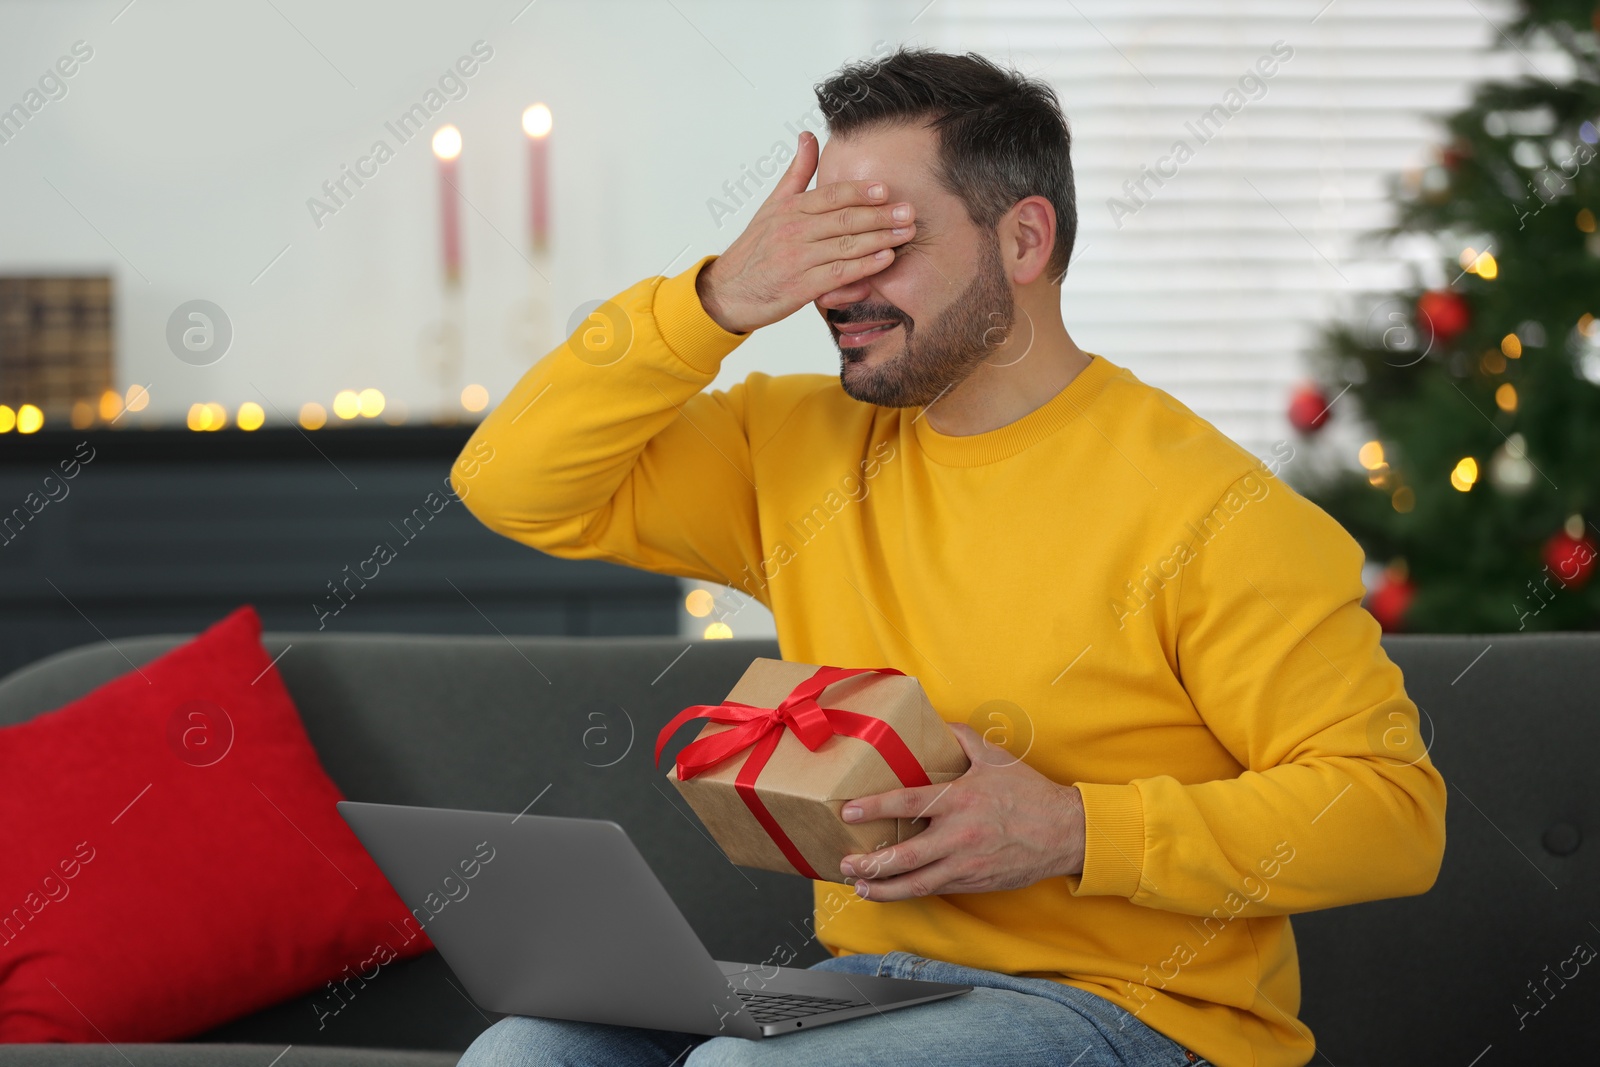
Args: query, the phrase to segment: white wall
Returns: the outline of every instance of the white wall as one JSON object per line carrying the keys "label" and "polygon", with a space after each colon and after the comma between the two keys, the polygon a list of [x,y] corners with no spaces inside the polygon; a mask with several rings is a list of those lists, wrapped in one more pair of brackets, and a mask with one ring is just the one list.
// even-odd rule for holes
{"label": "white wall", "polygon": [[[110,1],[0,4],[0,108],[16,103],[80,39],[94,54],[0,152],[0,273],[104,272],[115,275],[118,382],[150,384],[153,414],[180,421],[191,402],[269,400],[291,415],[306,399],[328,404],[337,389],[376,386],[420,416],[456,402],[431,373],[429,342],[442,317],[436,165],[423,137],[402,145],[382,125],[423,97],[449,65],[483,39],[494,55],[432,121],[456,123],[464,133],[464,365],[461,382],[480,382],[498,399],[537,355],[559,342],[574,308],[727,245],[750,210],[715,226],[705,201],[771,147],[814,103],[810,85],[873,44],[860,4],[836,0],[755,4],[721,0],[642,0],[327,4],[306,0],[234,4]],[[554,242],[542,282],[528,265],[523,107],[537,99],[553,107]],[[728,373],[740,377],[755,367],[836,371],[836,356],[821,324],[800,316],[748,343]],[[167,349],[165,326],[172,309],[195,297],[214,301],[230,316],[236,336],[225,358],[206,368],[183,364]],[[316,226],[305,202],[381,137],[397,152],[338,213]],[[536,350],[518,339],[518,316],[535,290],[549,293],[550,319]]]}
{"label": "white wall", "polygon": [[[1426,163],[1438,138],[1429,118],[1464,103],[1474,81],[1539,64],[1559,77],[1553,56],[1488,53],[1505,0],[1470,5],[1408,0],[1221,0],[1199,7],[1174,0],[1009,0],[633,0],[358,3],[57,2],[0,4],[0,109],[11,106],[80,39],[94,55],[0,152],[0,272],[110,271],[116,277],[118,381],[152,385],[151,417],[178,419],[193,401],[270,400],[286,412],[345,388],[377,387],[422,417],[455,407],[461,383],[481,382],[496,399],[535,358],[559,341],[578,306],[726,246],[753,209],[716,223],[706,202],[791,132],[814,105],[810,85],[880,41],[986,51],[1056,85],[1074,130],[1081,231],[1063,305],[1077,341],[1170,389],[1258,453],[1287,432],[1281,410],[1314,325],[1340,306],[1405,280],[1392,256],[1356,258],[1354,238],[1390,218],[1385,182],[1401,168]],[[439,267],[438,178],[423,136],[402,145],[384,128],[481,39],[495,54],[432,121],[462,127],[465,259],[463,368],[447,389],[433,371],[445,309]],[[1279,38],[1296,56],[1146,208],[1114,224],[1106,204]],[[529,266],[521,108],[537,99],[553,106],[554,245],[548,260]],[[836,372],[838,359],[818,318],[804,313],[757,336],[727,362],[719,386],[753,370]],[[201,297],[222,306],[236,329],[232,350],[215,366],[189,367],[167,350],[166,320],[177,305]],[[383,137],[397,152],[337,214],[315,224],[306,202]],[[542,331],[529,337],[524,316],[536,293],[548,302]]]}

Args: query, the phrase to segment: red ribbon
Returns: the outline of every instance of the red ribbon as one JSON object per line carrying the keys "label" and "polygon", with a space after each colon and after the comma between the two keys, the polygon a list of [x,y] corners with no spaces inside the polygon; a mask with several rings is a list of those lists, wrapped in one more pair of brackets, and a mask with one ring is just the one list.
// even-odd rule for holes
{"label": "red ribbon", "polygon": [[757,796],[755,782],[787,728],[811,751],[816,751],[830,736],[839,735],[854,737],[871,744],[906,787],[932,784],[919,762],[892,727],[878,718],[839,709],[821,707],[816,700],[829,684],[863,673],[904,675],[893,668],[844,668],[823,666],[796,687],[776,708],[762,708],[730,700],[718,705],[695,705],[682,710],[659,732],[655,752],[656,765],[669,738],[684,724],[698,718],[736,727],[692,742],[679,752],[675,765],[680,780],[689,780],[747,749],[751,750],[737,776],[734,786],[746,805],[796,871],[814,880],[819,877]]}

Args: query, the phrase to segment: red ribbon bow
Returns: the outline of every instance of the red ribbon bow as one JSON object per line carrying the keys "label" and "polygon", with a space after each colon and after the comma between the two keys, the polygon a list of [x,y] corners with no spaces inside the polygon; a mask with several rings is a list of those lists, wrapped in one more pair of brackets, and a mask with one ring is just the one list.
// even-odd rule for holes
{"label": "red ribbon bow", "polygon": [[888,723],[871,716],[820,706],[816,698],[832,683],[863,673],[904,675],[893,668],[843,668],[823,666],[796,687],[776,708],[762,708],[730,700],[718,705],[695,705],[682,710],[659,732],[655,752],[656,765],[669,738],[688,721],[703,719],[736,727],[692,742],[679,752],[675,765],[680,780],[688,780],[751,748],[734,784],[741,798],[796,871],[814,880],[819,877],[757,796],[755,782],[787,728],[812,752],[835,734],[858,738],[873,746],[905,786],[929,785],[930,779],[908,747]]}

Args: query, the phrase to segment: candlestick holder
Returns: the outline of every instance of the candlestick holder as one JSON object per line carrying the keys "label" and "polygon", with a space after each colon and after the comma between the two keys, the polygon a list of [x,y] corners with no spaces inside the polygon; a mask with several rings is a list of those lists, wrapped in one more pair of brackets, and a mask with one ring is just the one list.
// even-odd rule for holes
{"label": "candlestick holder", "polygon": [[556,334],[552,308],[551,259],[546,242],[535,242],[529,254],[530,267],[528,295],[513,304],[508,325],[508,351],[519,366],[529,367],[563,340]]}
{"label": "candlestick holder", "polygon": [[461,391],[463,387],[464,345],[464,318],[462,290],[458,280],[453,281],[447,278],[443,287],[439,318],[424,325],[419,333],[418,348],[424,368],[439,385],[438,420],[452,422],[459,418]]}

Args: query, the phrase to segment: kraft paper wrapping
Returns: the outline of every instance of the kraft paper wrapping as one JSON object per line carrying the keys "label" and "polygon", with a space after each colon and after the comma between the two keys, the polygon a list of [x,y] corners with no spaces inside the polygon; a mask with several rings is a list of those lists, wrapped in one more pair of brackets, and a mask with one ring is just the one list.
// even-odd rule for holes
{"label": "kraft paper wrapping", "polygon": [[[870,852],[908,839],[927,827],[928,819],[883,819],[847,825],[838,814],[848,800],[905,787],[880,755],[868,742],[848,736],[832,735],[814,753],[787,729],[756,782],[757,795],[803,856],[824,880],[844,883],[838,866],[845,855]],[[943,784],[966,773],[968,758],[913,676],[862,674],[833,683],[818,696],[818,705],[876,717],[891,726],[919,761],[932,784]],[[752,750],[748,749],[685,782],[671,769],[667,775],[734,864],[787,873],[797,873],[735,789],[735,780]],[[817,666],[758,657],[727,696],[727,700],[773,709],[817,670]],[[735,727],[708,722],[695,738],[708,737]]]}

